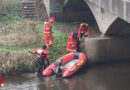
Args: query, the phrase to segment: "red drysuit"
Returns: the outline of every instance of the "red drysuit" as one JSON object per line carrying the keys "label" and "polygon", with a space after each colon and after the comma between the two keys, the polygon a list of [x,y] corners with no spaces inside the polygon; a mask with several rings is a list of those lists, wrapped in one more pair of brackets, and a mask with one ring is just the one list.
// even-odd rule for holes
{"label": "red drysuit", "polygon": [[[32,50],[32,54],[37,54],[38,58],[38,61],[37,61],[39,65],[39,69],[38,72],[42,73],[42,72],[46,67],[45,61],[46,63],[46,60],[49,66],[49,60],[48,51],[43,49],[37,49],[33,51]],[[40,71],[39,72],[39,70],[40,70]]]}
{"label": "red drysuit", "polygon": [[45,40],[45,42],[48,49],[50,45],[51,47],[53,40],[52,30],[51,27],[52,29],[52,24],[49,22],[45,22],[44,32]]}
{"label": "red drysuit", "polygon": [[53,37],[52,32],[53,34],[52,29],[52,23],[54,22],[54,18],[52,16],[49,20],[49,22],[45,22],[44,25],[45,23],[44,28],[44,30],[45,42],[48,49],[50,45],[51,47],[53,42]]}
{"label": "red drysuit", "polygon": [[89,37],[90,36],[90,32],[89,25],[85,23],[84,23],[80,24],[80,25],[78,33],[78,34],[80,40],[84,34],[85,37]]}
{"label": "red drysuit", "polygon": [[78,41],[77,38],[73,38],[74,32],[72,32],[68,37],[67,48],[65,49],[69,52],[76,52],[77,50],[77,45]]}

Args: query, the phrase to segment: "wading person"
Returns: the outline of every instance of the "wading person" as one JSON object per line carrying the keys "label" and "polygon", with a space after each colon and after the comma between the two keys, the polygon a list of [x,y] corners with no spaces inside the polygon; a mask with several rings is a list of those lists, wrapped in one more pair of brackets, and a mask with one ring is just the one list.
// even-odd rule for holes
{"label": "wading person", "polygon": [[52,16],[49,20],[49,22],[45,22],[44,25],[44,30],[45,42],[48,50],[49,46],[52,46],[53,41],[53,37],[52,32],[53,34],[52,29],[52,25],[54,21],[54,18]]}
{"label": "wading person", "polygon": [[68,37],[68,39],[66,51],[71,52],[75,52],[79,51],[80,47],[80,41],[79,43],[78,33],[76,32],[72,32]]}
{"label": "wading person", "polygon": [[90,32],[89,25],[85,23],[81,23],[79,28],[78,35],[80,40],[83,36],[85,37],[89,37],[90,36]]}
{"label": "wading person", "polygon": [[45,64],[47,61],[48,65],[50,64],[49,61],[48,51],[46,49],[46,44],[45,46],[44,44],[42,49],[37,49],[31,52],[33,54],[37,54],[38,59],[37,57],[38,67],[38,73],[41,74],[42,74],[43,70],[46,68],[46,64]]}

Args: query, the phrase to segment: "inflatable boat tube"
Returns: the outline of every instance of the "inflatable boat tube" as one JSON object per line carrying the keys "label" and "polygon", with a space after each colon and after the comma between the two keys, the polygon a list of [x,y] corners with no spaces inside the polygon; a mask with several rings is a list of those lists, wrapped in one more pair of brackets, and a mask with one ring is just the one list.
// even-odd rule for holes
{"label": "inflatable boat tube", "polygon": [[77,71],[85,64],[87,60],[85,54],[80,52],[72,52],[74,53],[70,53],[65,55],[51,64],[51,65],[44,70],[42,74],[45,76],[49,76],[55,74],[57,74],[58,76],[59,73],[56,73],[59,72],[59,71],[57,71],[57,68],[61,69],[60,70],[60,75],[62,77],[68,77],[72,75]]}

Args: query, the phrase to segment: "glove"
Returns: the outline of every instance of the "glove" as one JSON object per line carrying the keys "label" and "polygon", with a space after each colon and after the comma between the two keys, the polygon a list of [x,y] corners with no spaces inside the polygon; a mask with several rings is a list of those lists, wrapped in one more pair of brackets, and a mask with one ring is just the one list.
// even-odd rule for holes
{"label": "glove", "polygon": [[33,54],[35,54],[31,52],[33,51],[28,51],[29,53]]}

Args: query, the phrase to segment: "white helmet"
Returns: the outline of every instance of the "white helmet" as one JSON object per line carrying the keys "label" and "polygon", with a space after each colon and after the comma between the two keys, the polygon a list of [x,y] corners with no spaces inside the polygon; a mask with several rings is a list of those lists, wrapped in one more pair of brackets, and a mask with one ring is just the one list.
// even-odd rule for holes
{"label": "white helmet", "polygon": [[38,54],[42,54],[42,50],[40,48],[37,52]]}

